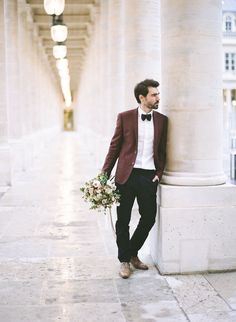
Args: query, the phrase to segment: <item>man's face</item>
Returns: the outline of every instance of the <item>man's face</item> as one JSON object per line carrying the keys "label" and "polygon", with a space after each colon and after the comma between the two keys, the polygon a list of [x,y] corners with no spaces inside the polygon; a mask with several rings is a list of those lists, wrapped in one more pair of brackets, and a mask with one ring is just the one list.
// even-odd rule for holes
{"label": "man's face", "polygon": [[150,87],[148,87],[148,91],[149,89],[147,96],[145,97],[141,95],[140,96],[141,104],[148,108],[149,109],[158,109],[158,107],[160,99],[160,93],[158,88]]}

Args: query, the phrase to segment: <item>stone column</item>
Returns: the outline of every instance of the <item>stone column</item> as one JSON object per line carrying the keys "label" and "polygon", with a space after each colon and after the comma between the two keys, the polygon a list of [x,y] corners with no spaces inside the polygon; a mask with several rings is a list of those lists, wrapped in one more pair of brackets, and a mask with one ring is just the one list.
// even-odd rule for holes
{"label": "stone column", "polygon": [[185,0],[180,3],[167,0],[162,2],[162,20],[161,24],[162,32],[162,106],[164,111],[170,118],[169,127],[168,154],[166,171],[162,182],[177,185],[212,185],[224,183],[226,179],[223,172],[222,149],[222,73],[221,52],[222,48],[221,29],[221,1],[206,1],[202,0],[191,2]]}
{"label": "stone column", "polygon": [[19,41],[18,36],[18,7],[17,0],[7,1],[5,0],[5,18],[6,16],[5,30],[6,42],[5,40],[6,60],[6,67],[7,75],[6,84],[7,90],[6,92],[7,96],[7,100],[9,120],[9,126],[8,124],[9,132],[9,142],[11,149],[12,176],[12,180],[14,180],[14,174],[22,170],[22,157],[23,155],[21,143],[22,131],[22,117],[20,100],[19,98],[21,94],[19,87],[20,82],[19,71],[19,56],[18,52],[19,50],[18,45]]}
{"label": "stone column", "polygon": [[0,105],[0,116],[1,114],[0,123],[0,186],[7,186],[11,184],[11,170],[10,153],[10,149],[8,141],[8,134],[9,118],[7,100],[7,70],[6,65],[7,61],[6,52],[6,23],[5,2],[4,0],[0,0],[0,28],[1,32],[0,37],[0,98],[1,96]]}
{"label": "stone column", "polygon": [[160,82],[160,68],[161,64],[160,51],[160,0],[130,0],[125,2],[125,109],[135,108],[138,105],[133,94],[134,86],[139,82],[147,78],[152,78]]}
{"label": "stone column", "polygon": [[223,90],[226,92],[226,101],[222,103],[223,109],[223,144],[224,152],[223,154],[224,170],[227,176],[230,177],[230,157],[231,159],[230,150],[230,142],[231,114],[231,109],[232,105],[231,98],[231,89],[226,88],[228,89]]}
{"label": "stone column", "polygon": [[108,75],[107,83],[108,89],[108,108],[106,116],[107,118],[107,124],[110,125],[108,129],[107,134],[110,138],[114,131],[114,127],[116,123],[117,114],[125,109],[124,103],[125,89],[125,24],[124,26],[125,21],[124,0],[109,0],[109,6],[108,10],[109,14],[108,18],[108,61],[107,59]]}
{"label": "stone column", "polygon": [[180,1],[164,0],[161,7],[162,24],[162,101],[164,112],[169,118],[167,157],[167,166],[165,175],[163,179],[164,184],[159,184],[158,195],[158,206],[157,225],[152,231],[151,254],[161,273],[165,274],[174,273],[198,272],[236,269],[235,229],[236,197],[236,186],[224,184],[225,178],[222,168],[222,124],[222,109],[221,32],[221,0],[214,1],[208,0],[191,1],[185,0]]}
{"label": "stone column", "polygon": [[[98,68],[99,82],[98,86],[99,92],[99,104],[100,112],[98,116],[99,121],[100,125],[104,123],[104,117],[106,118],[109,109],[108,100],[109,96],[108,91],[110,91],[109,75],[108,62],[108,35],[109,31],[108,27],[109,15],[109,1],[101,1],[99,9],[99,16],[97,17],[98,29],[98,53],[99,61],[98,59],[99,64]],[[104,127],[97,131],[103,135],[103,137],[107,137],[107,131],[111,132]],[[107,118],[105,122],[107,125]]]}

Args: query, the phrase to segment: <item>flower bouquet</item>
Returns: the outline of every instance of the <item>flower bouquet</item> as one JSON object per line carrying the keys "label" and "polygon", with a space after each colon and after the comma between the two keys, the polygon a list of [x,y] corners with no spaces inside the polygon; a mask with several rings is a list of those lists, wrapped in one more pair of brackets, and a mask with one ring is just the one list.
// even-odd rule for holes
{"label": "flower bouquet", "polygon": [[90,203],[90,209],[95,209],[99,211],[103,210],[106,215],[106,210],[109,210],[112,228],[114,232],[114,226],[112,221],[111,210],[112,206],[119,203],[120,196],[116,188],[114,181],[108,179],[107,173],[101,173],[96,177],[86,182],[80,189],[83,193],[83,198],[85,201]]}
{"label": "flower bouquet", "polygon": [[91,205],[90,209],[96,209],[99,211],[104,210],[105,213],[107,211],[106,210],[111,208],[113,204],[118,204],[119,202],[119,194],[116,190],[116,188],[115,183],[108,179],[108,177],[106,173],[102,173],[93,179],[86,182],[84,186],[80,189],[83,193],[83,198],[85,201],[90,203]]}

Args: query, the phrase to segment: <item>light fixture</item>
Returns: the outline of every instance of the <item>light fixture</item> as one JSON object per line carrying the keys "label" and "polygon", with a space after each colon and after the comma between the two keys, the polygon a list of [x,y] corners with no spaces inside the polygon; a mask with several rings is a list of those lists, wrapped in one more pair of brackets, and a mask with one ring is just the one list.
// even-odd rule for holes
{"label": "light fixture", "polygon": [[57,59],[62,59],[66,57],[67,53],[67,47],[63,44],[58,43],[58,44],[53,46],[53,56]]}
{"label": "light fixture", "polygon": [[50,15],[60,15],[64,10],[65,4],[65,0],[44,0],[44,8],[47,14]]}
{"label": "light fixture", "polygon": [[62,42],[66,40],[68,34],[68,30],[66,25],[54,25],[52,26],[51,27],[51,36],[53,40],[53,41],[58,42]]}
{"label": "light fixture", "polygon": [[68,33],[68,29],[66,25],[64,24],[63,23],[63,15],[57,16],[53,15],[53,23],[51,27],[51,36],[53,40],[53,41],[58,42],[63,42],[66,40]]}
{"label": "light fixture", "polygon": [[58,70],[60,70],[68,68],[68,59],[66,58],[62,58],[64,59],[57,59],[56,62],[56,66]]}
{"label": "light fixture", "polygon": [[61,87],[65,89],[69,86],[70,86],[70,76],[68,75],[63,75],[63,77],[61,77]]}
{"label": "light fixture", "polygon": [[69,69],[68,68],[66,69],[62,69],[58,71],[59,74],[61,78],[69,76]]}
{"label": "light fixture", "polygon": [[66,97],[65,100],[65,104],[68,109],[71,105],[72,103],[71,95],[70,97]]}

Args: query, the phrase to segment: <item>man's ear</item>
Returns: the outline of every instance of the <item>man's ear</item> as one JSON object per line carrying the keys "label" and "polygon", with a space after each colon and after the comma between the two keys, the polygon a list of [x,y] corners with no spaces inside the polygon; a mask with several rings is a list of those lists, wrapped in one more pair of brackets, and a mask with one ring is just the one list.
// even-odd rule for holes
{"label": "man's ear", "polygon": [[139,99],[142,103],[142,101],[144,97],[144,96],[140,94],[139,97]]}

